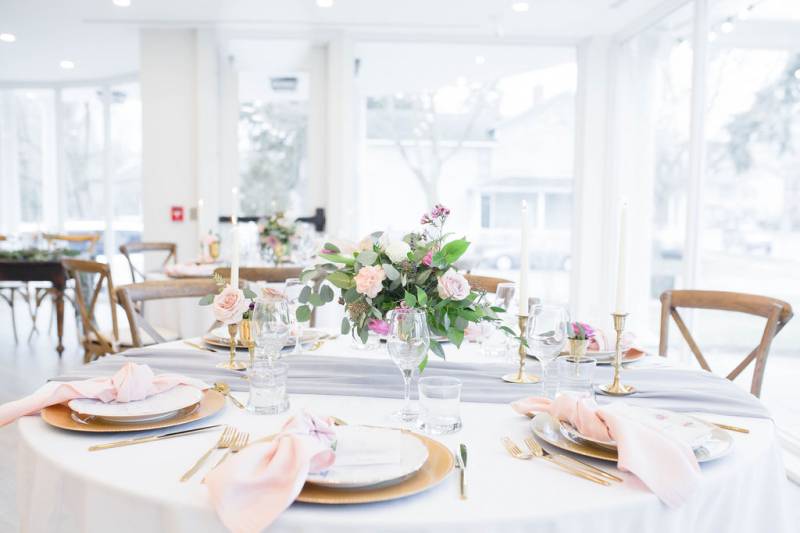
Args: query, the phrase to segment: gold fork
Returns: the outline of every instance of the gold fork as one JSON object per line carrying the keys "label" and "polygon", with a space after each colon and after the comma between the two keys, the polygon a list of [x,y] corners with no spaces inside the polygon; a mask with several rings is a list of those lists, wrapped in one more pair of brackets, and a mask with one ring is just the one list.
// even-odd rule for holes
{"label": "gold fork", "polygon": [[214,467],[215,468],[221,465],[223,461],[227,458],[229,454],[233,454],[237,453],[242,449],[247,446],[249,439],[249,434],[245,432],[238,432],[234,438],[232,443],[229,447],[224,455],[220,459]]}
{"label": "gold fork", "polygon": [[203,454],[188,471],[184,473],[180,479],[181,483],[190,479],[199,469],[202,465],[215,450],[228,448],[233,443],[233,438],[236,434],[236,430],[230,426],[226,426],[226,427],[216,444]]}
{"label": "gold fork", "polygon": [[[572,468],[565,464],[559,462],[549,455],[540,456],[551,462],[565,471],[578,477],[600,484],[608,486],[610,482],[602,478],[595,476],[584,471]],[[500,440],[509,454],[518,459],[528,460],[538,456],[532,453],[526,453],[519,448],[515,442],[508,437],[504,437]]]}
{"label": "gold fork", "polygon": [[526,445],[532,454],[538,457],[552,457],[558,459],[562,459],[574,463],[576,467],[590,470],[592,475],[596,475],[606,479],[623,483],[623,479],[586,462],[561,454],[552,454],[546,450],[537,442],[531,437],[523,439]]}

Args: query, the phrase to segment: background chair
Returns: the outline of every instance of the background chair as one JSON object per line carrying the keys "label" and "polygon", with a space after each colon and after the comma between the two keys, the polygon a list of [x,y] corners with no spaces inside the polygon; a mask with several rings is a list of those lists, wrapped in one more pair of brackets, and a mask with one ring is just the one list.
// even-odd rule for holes
{"label": "background chair", "polygon": [[[131,333],[131,345],[137,347],[144,346],[147,339],[142,336],[140,330],[144,331],[150,338],[159,343],[169,340],[163,336],[161,331],[147,322],[136,307],[146,301],[182,298],[199,298],[217,292],[217,286],[213,279],[186,279],[184,280],[153,280],[121,286],[117,290],[117,300],[126,313]],[[215,322],[209,330],[216,326]]]}
{"label": "background chair", "polygon": [[162,269],[172,262],[176,261],[177,244],[169,242],[132,242],[119,247],[120,252],[124,255],[128,263],[130,270],[132,283],[144,281],[148,278],[146,273],[136,268],[131,258],[131,254],[139,254],[155,252],[167,253],[161,265]]}
{"label": "background chair", "polygon": [[667,356],[669,320],[671,316],[702,368],[708,371],[712,371],[708,363],[679,313],[677,308],[703,309],[738,312],[765,318],[767,322],[759,344],[725,377],[732,381],[755,359],[755,366],[750,390],[753,395],[760,396],[767,357],[774,337],[789,321],[794,316],[790,304],[778,299],[763,296],[721,291],[681,290],[667,290],[660,297],[662,303],[660,333],[659,356]]}
{"label": "background chair", "polygon": [[[300,267],[243,267],[239,269],[239,279],[243,281],[255,282],[282,283],[291,278],[298,278],[303,269]],[[226,280],[230,280],[230,268],[226,267],[216,269],[214,273],[219,275]]]}
{"label": "background chair", "polygon": [[477,290],[482,290],[493,295],[495,293],[498,285],[502,283],[514,283],[511,281],[506,279],[486,276],[482,276],[467,274],[465,277],[469,283],[471,288]]}

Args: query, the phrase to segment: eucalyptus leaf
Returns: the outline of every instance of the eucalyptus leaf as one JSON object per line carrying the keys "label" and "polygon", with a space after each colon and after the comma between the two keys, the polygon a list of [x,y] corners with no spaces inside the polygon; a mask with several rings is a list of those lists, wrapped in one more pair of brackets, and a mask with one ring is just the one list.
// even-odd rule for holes
{"label": "eucalyptus leaf", "polygon": [[257,298],[258,297],[256,293],[250,289],[246,287],[242,289],[245,297],[252,300]]}
{"label": "eucalyptus leaf", "polygon": [[457,316],[454,322],[455,328],[463,332],[465,330],[469,323],[466,319],[461,316]]}
{"label": "eucalyptus leaf", "polygon": [[310,320],[311,316],[311,310],[308,305],[302,305],[297,308],[296,313],[296,319],[300,322],[306,322]]}
{"label": "eucalyptus leaf", "polygon": [[200,299],[198,303],[200,304],[198,305],[204,306],[212,304],[214,299],[215,294],[208,294]]}
{"label": "eucalyptus leaf", "polygon": [[301,291],[298,296],[298,302],[303,304],[308,303],[309,298],[311,293],[311,287],[309,286],[305,286]]}
{"label": "eucalyptus leaf", "polygon": [[315,293],[311,293],[313,294],[310,294],[308,302],[315,307],[319,307],[323,306],[325,302],[321,298],[320,294]]}
{"label": "eucalyptus leaf", "polygon": [[328,303],[333,301],[334,297],[334,293],[330,286],[324,284],[320,289],[319,295],[321,299],[324,303]]}
{"label": "eucalyptus leaf", "polygon": [[342,320],[341,325],[341,331],[342,335],[346,335],[349,334],[351,328],[349,319],[345,316]]}
{"label": "eucalyptus leaf", "polygon": [[427,305],[428,299],[427,295],[424,290],[420,287],[418,285],[417,289],[417,293],[416,297],[418,302],[421,307],[426,307]]}
{"label": "eucalyptus leaf", "polygon": [[355,281],[351,276],[344,272],[340,271],[329,273],[325,279],[337,287],[343,289],[348,289],[355,286]]}
{"label": "eucalyptus leaf", "polygon": [[418,367],[420,374],[422,374],[428,363],[428,357],[427,352],[424,358],[420,363]]}
{"label": "eucalyptus leaf", "polygon": [[357,332],[359,337],[363,344],[367,344],[368,338],[369,333],[368,328],[363,325],[359,327]]}
{"label": "eucalyptus leaf", "polygon": [[407,291],[405,291],[404,300],[409,307],[416,307],[417,301],[416,297],[411,293]]}
{"label": "eucalyptus leaf", "polygon": [[445,354],[443,348],[439,342],[435,340],[431,339],[429,347],[432,352],[437,356],[445,360]]}
{"label": "eucalyptus leaf", "polygon": [[345,302],[349,304],[355,302],[360,296],[360,295],[355,288],[351,288],[344,291],[343,296]]}
{"label": "eucalyptus leaf", "polygon": [[351,257],[347,257],[337,254],[319,254],[325,259],[334,263],[341,263],[351,267],[355,263],[355,259]]}
{"label": "eucalyptus leaf", "polygon": [[460,347],[463,341],[464,337],[464,331],[456,328],[448,329],[447,334],[448,339],[451,340],[456,347]]}
{"label": "eucalyptus leaf", "polygon": [[416,279],[416,284],[420,285],[424,284],[429,278],[433,271],[431,270],[424,270],[420,273],[419,273]]}
{"label": "eucalyptus leaf", "polygon": [[368,251],[363,251],[359,253],[356,258],[356,261],[361,264],[367,266],[373,265],[379,256],[376,252],[367,250]]}
{"label": "eucalyptus leaf", "polygon": [[388,263],[384,263],[382,266],[385,273],[388,279],[392,281],[397,280],[400,276],[399,272],[392,264]]}

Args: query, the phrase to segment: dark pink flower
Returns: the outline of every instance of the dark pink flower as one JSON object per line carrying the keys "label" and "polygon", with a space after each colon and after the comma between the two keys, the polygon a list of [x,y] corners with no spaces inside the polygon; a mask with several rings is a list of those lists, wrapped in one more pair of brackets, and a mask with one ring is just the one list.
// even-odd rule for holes
{"label": "dark pink flower", "polygon": [[432,267],[432,261],[433,251],[429,250],[422,260],[422,264],[423,264],[428,267]]}
{"label": "dark pink flower", "polygon": [[385,321],[378,319],[372,318],[367,321],[367,326],[370,331],[379,335],[388,335],[389,331],[389,324]]}

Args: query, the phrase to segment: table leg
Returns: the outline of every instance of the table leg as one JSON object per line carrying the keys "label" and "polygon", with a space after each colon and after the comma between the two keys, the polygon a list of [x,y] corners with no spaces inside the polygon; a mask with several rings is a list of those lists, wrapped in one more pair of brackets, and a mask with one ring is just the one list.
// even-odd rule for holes
{"label": "table leg", "polygon": [[60,358],[64,350],[62,339],[63,339],[64,319],[64,294],[63,289],[56,288],[53,295],[53,298],[56,310],[57,330],[57,336],[58,338],[57,351]]}

